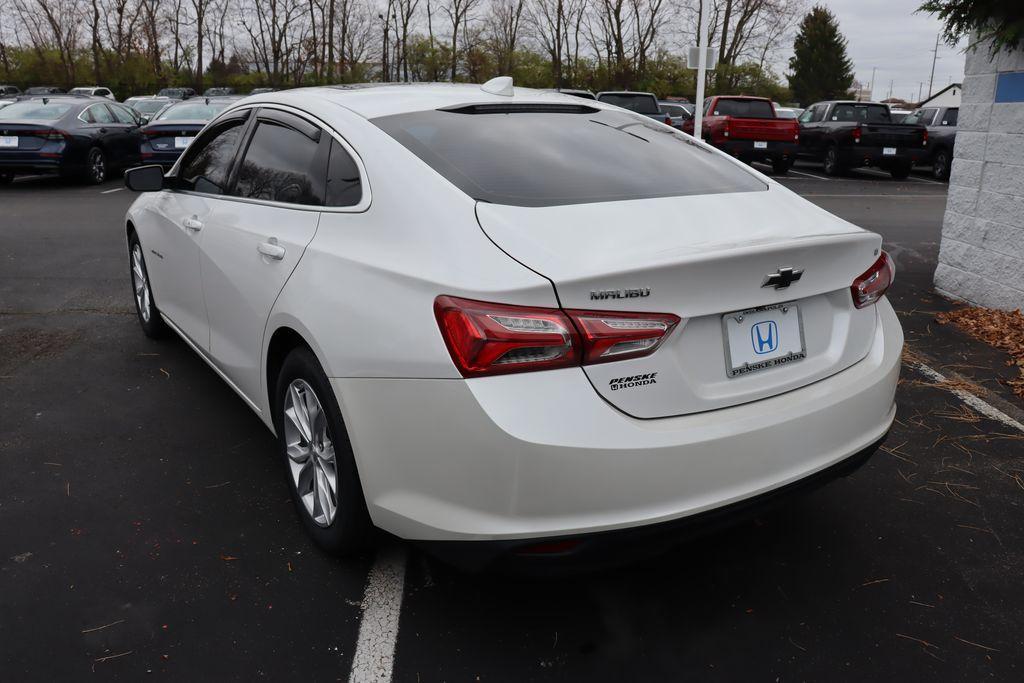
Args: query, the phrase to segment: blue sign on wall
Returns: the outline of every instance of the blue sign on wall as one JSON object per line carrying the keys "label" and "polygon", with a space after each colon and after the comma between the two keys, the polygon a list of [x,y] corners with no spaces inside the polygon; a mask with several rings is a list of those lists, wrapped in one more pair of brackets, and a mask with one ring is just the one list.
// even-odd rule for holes
{"label": "blue sign on wall", "polygon": [[995,99],[996,103],[1024,102],[1024,71],[1016,72],[1005,72],[997,74],[997,79]]}

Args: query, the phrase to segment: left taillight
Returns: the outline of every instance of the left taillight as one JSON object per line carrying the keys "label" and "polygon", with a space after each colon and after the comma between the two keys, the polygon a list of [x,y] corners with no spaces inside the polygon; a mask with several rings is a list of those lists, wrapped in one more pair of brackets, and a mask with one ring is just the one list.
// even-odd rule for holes
{"label": "left taillight", "polygon": [[28,131],[25,133],[26,137],[31,136],[40,138],[51,141],[63,141],[68,137],[66,133],[55,129],[40,129],[38,130]]}
{"label": "left taillight", "polygon": [[681,320],[672,314],[643,314],[627,312],[606,312],[517,306],[441,296],[435,300],[434,311],[441,333],[454,363],[464,377],[474,377],[551,369],[637,358],[653,353]]}
{"label": "left taillight", "polygon": [[875,303],[882,297],[894,281],[895,273],[895,267],[890,257],[886,252],[882,251],[880,256],[868,270],[855,279],[851,287],[851,293],[855,307],[859,309]]}

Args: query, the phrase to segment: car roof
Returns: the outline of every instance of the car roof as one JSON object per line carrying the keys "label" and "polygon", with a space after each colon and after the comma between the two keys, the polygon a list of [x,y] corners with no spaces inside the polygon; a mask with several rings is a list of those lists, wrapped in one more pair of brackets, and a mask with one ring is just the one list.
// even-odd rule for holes
{"label": "car roof", "polygon": [[[382,116],[473,104],[549,103],[564,103],[605,108],[609,106],[595,101],[581,102],[580,98],[566,94],[516,87],[512,96],[498,95],[486,92],[478,84],[446,83],[392,83],[388,84],[358,84],[301,88],[257,95],[245,98],[245,103],[275,103],[302,107],[315,99],[318,103],[328,102],[345,108],[368,119]],[[223,100],[232,100],[235,98],[216,98]]]}

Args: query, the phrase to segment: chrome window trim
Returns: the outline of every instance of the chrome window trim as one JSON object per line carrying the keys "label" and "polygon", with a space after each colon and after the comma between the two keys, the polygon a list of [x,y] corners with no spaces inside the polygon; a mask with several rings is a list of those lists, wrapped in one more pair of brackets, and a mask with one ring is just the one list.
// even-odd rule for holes
{"label": "chrome window trim", "polygon": [[[248,109],[276,109],[297,116],[318,127],[333,138],[348,152],[355,162],[360,174],[362,194],[361,201],[357,205],[341,207],[321,205],[306,205],[247,198],[188,190],[171,190],[184,194],[250,204],[262,205],[279,208],[327,213],[365,213],[372,205],[372,194],[364,163],[359,154],[349,142],[330,126],[312,114],[288,105],[273,103],[249,103],[226,109],[195,135],[200,136],[207,128],[236,113]],[[183,154],[181,154],[169,173],[176,176]]]}

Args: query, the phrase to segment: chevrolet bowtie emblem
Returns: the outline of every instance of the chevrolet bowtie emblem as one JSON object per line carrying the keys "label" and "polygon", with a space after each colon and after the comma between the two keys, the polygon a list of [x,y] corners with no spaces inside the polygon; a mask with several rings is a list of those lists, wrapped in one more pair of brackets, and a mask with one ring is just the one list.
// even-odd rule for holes
{"label": "chevrolet bowtie emblem", "polygon": [[775,273],[768,274],[765,278],[761,286],[764,287],[773,287],[777,290],[787,288],[793,283],[801,279],[803,273],[803,269],[795,269],[791,267],[783,267],[778,269]]}

